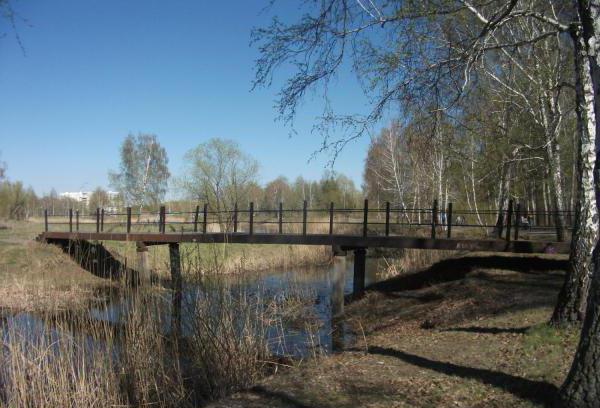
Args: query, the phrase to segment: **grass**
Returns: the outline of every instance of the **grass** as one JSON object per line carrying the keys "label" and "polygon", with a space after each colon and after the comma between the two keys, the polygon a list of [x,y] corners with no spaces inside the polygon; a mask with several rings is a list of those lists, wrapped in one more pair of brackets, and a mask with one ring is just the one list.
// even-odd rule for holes
{"label": "grass", "polygon": [[[113,286],[111,282],[94,276],[81,268],[67,257],[58,247],[33,242],[34,238],[43,230],[43,224],[39,220],[32,222],[1,222],[6,228],[0,230],[0,309],[25,310],[44,310],[50,308],[57,308],[61,309],[82,307],[90,300],[99,295],[108,286]],[[195,279],[204,274],[217,272],[229,274],[258,271],[277,268],[327,264],[331,259],[331,248],[325,247],[273,245],[213,244],[209,245],[189,244],[181,244],[182,264],[183,277],[189,280]],[[149,250],[149,264],[154,274],[162,281],[170,280],[169,252],[167,246],[151,246]],[[123,262],[135,267],[136,261],[136,249],[133,243],[107,241],[103,244]]]}
{"label": "grass", "polygon": [[37,310],[43,310],[55,308],[61,309],[83,307],[89,299],[96,297],[98,292],[112,283],[96,277],[81,268],[71,260],[57,247],[34,242],[33,238],[39,233],[38,224],[18,223],[3,224],[9,229],[0,229],[0,309]]}
{"label": "grass", "polygon": [[64,314],[44,313],[35,315],[42,324],[37,331],[6,322],[2,334],[3,346],[0,350],[0,407],[115,406],[197,407],[207,401],[246,386],[265,374],[268,367],[267,344],[263,323],[263,305],[255,300],[221,291],[210,291],[196,299],[194,317],[189,320],[188,335],[180,340],[164,330],[166,322],[157,311],[162,299],[150,291],[141,289],[128,296],[134,301],[126,316],[118,323],[102,320],[86,311]]}
{"label": "grass", "polygon": [[537,407],[550,405],[569,368],[578,340],[578,329],[558,329],[547,326],[563,277],[564,258],[526,256],[512,261],[499,255],[476,255],[442,261],[423,271],[409,275],[403,274],[377,286],[362,299],[346,307],[346,318],[356,335],[354,343],[348,345],[343,352],[266,379],[251,389],[214,403],[211,407],[353,407],[357,406],[376,407]]}

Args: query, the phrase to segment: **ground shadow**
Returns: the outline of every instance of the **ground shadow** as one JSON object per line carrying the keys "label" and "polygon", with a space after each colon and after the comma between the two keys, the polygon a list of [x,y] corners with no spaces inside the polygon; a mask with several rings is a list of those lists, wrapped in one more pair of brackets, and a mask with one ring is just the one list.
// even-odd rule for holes
{"label": "ground shadow", "polygon": [[468,379],[474,379],[489,385],[500,388],[517,396],[535,403],[543,404],[546,406],[550,406],[557,396],[558,389],[555,385],[542,381],[536,381],[496,371],[485,369],[463,366],[447,362],[441,362],[390,348],[376,347],[369,347],[368,352],[371,354],[375,354],[394,357],[410,364],[428,369],[451,376],[455,376]]}
{"label": "ground shadow", "polygon": [[307,405],[285,393],[278,391],[270,390],[262,386],[258,385],[253,387],[248,390],[253,393],[264,397],[277,399],[284,403],[288,406],[295,408],[311,408],[314,406]]}
{"label": "ground shadow", "polygon": [[466,332],[470,333],[493,334],[501,334],[506,333],[519,334],[523,334],[527,332],[532,326],[527,326],[515,328],[481,327],[477,326],[471,326],[467,327],[462,327],[448,328],[441,331],[448,332]]}
{"label": "ground shadow", "polygon": [[443,260],[422,271],[397,277],[370,285],[367,289],[383,292],[390,292],[419,289],[437,283],[445,282],[462,279],[469,273],[479,268],[496,269],[505,269],[525,273],[535,273],[539,274],[547,271],[566,270],[568,264],[568,260],[552,259],[537,257],[479,256],[468,256]]}
{"label": "ground shadow", "polygon": [[122,262],[109,251],[100,243],[94,243],[84,240],[48,239],[47,242],[58,246],[84,269],[96,276],[106,279],[124,281],[130,285],[135,286],[139,284],[139,273]]}

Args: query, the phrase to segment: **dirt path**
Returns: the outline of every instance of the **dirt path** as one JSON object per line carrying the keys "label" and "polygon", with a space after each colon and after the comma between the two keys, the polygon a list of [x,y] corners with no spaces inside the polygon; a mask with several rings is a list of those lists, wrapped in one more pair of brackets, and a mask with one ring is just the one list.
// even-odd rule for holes
{"label": "dirt path", "polygon": [[[563,279],[564,259],[525,257],[514,260],[499,256],[470,256],[441,262],[418,274],[397,278],[378,285],[365,298],[347,307],[347,317],[357,334],[358,341],[341,353],[286,370],[266,379],[252,389],[215,403],[213,407],[505,407],[543,406],[551,402],[569,367],[578,337],[578,330],[558,330],[546,326]],[[424,282],[434,283],[422,288]]]}

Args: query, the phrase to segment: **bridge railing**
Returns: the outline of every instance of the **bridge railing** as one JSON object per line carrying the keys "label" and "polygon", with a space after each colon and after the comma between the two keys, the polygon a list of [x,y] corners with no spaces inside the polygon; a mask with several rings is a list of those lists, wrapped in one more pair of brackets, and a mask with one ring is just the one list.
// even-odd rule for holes
{"label": "bridge railing", "polygon": [[[250,234],[319,234],[365,236],[410,236],[439,238],[466,237],[471,238],[534,239],[541,236],[545,239],[555,234],[557,240],[565,240],[572,227],[574,215],[568,211],[523,211],[518,203],[509,202],[506,209],[494,210],[454,209],[452,203],[440,208],[435,200],[430,208],[410,208],[392,207],[390,203],[385,203],[384,207],[370,208],[366,199],[362,208],[336,208],[332,202],[327,208],[308,208],[306,200],[301,208],[285,208],[281,202],[277,209],[257,209],[251,202],[246,209],[236,205],[229,209],[210,208],[207,204],[199,205],[192,211],[166,211],[166,206],[161,206],[158,211],[134,211],[130,206],[119,212],[108,212],[101,208],[84,215],[77,210],[69,210],[67,214],[51,215],[45,209],[44,214],[45,231],[132,233],[215,233]],[[562,228],[556,228],[559,222],[563,223]]]}

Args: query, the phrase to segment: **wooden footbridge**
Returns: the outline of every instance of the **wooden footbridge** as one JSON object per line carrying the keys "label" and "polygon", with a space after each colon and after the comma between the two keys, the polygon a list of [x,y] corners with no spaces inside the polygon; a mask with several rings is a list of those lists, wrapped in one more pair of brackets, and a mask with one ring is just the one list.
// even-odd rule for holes
{"label": "wooden footbridge", "polygon": [[[149,245],[169,244],[171,254],[171,264],[175,277],[179,270],[179,243],[206,243],[324,245],[333,247],[334,253],[354,251],[354,290],[358,293],[364,289],[365,261],[367,248],[398,248],[525,253],[569,253],[569,242],[557,242],[554,212],[523,213],[518,204],[514,207],[511,200],[507,209],[482,211],[461,210],[453,212],[452,203],[440,210],[435,200],[429,209],[392,208],[388,202],[384,208],[370,208],[366,199],[362,209],[335,209],[333,203],[326,209],[308,209],[306,201],[301,209],[284,209],[282,204],[275,210],[255,209],[253,202],[243,211],[236,204],[232,210],[214,210],[205,205],[188,212],[167,212],[163,205],[158,212],[140,212],[133,214],[130,207],[121,213],[111,213],[99,208],[94,213],[85,215],[71,209],[68,214],[52,215],[45,211],[45,229],[38,239],[65,246],[78,241],[128,241],[137,243],[139,252],[144,252]],[[565,213],[562,218],[571,222],[571,214]],[[537,223],[541,218],[543,225]]]}

